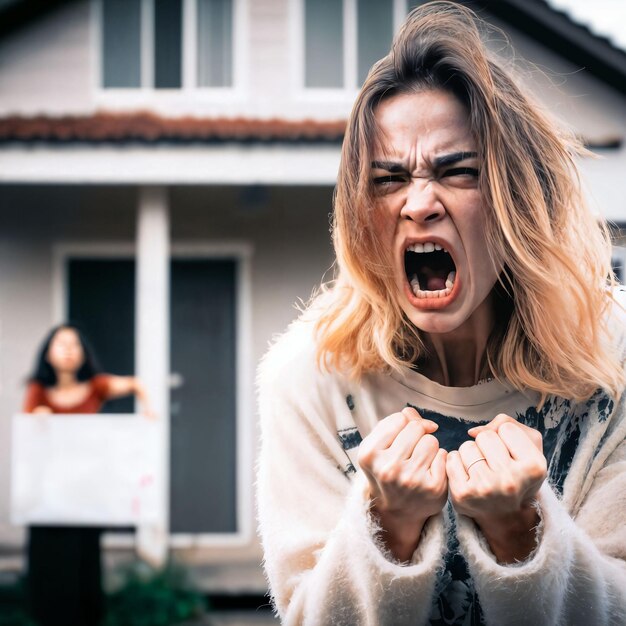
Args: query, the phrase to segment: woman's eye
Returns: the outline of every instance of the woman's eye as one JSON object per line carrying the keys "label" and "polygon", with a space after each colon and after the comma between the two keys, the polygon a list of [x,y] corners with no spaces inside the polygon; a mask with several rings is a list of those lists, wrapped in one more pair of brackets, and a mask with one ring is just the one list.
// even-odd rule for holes
{"label": "woman's eye", "polygon": [[459,167],[457,168],[452,168],[447,170],[441,174],[441,178],[445,177],[454,176],[461,176],[465,175],[470,176],[477,178],[479,174],[479,170],[477,168],[463,167]]}
{"label": "woman's eye", "polygon": [[397,175],[385,175],[387,176],[374,177],[372,180],[373,184],[377,186],[386,186],[397,182],[399,183],[404,182],[404,177]]}

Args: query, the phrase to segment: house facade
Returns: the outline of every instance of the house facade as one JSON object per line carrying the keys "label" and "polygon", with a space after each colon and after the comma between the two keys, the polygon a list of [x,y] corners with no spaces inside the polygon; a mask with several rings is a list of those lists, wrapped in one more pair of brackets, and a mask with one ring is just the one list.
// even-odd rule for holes
{"label": "house facade", "polygon": [[[254,385],[255,368],[273,335],[284,329],[323,278],[333,277],[329,219],[344,127],[358,88],[372,63],[387,52],[393,35],[415,2],[404,0],[76,0],[50,3],[10,2],[0,7],[0,567],[20,567],[24,532],[9,523],[10,417],[20,409],[25,380],[33,366],[36,349],[50,327],[67,319],[77,321],[86,330],[107,372],[141,376],[160,418],[168,541],[177,558],[191,564],[205,588],[264,591],[254,513],[254,462],[258,441]],[[626,222],[626,54],[542,2],[472,2],[488,20],[507,34],[494,36],[490,45],[519,60],[525,83],[556,118],[575,130],[600,157],[579,162],[593,209],[618,225]],[[134,535],[114,532],[106,536],[108,562],[130,557]],[[108,412],[132,412],[132,401],[110,403]]]}

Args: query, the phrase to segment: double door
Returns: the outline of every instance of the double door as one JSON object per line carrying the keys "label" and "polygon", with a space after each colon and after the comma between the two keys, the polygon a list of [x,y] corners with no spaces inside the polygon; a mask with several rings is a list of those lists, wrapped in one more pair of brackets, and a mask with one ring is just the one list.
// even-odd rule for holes
{"label": "double door", "polygon": [[[173,258],[170,267],[170,499],[170,532],[187,534],[232,533],[237,532],[236,363],[237,350],[236,301],[237,262],[233,259]],[[132,258],[94,259],[81,257],[67,259],[68,319],[80,325],[90,341],[105,372],[123,375],[133,375],[135,358],[135,262]],[[103,412],[116,413],[134,412],[134,401],[131,397],[108,402]]]}

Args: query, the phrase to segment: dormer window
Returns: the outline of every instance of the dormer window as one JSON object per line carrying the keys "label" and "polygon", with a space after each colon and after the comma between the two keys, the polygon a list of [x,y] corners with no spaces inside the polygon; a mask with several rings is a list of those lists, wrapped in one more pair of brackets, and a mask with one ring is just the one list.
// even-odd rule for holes
{"label": "dormer window", "polygon": [[302,28],[302,57],[300,80],[301,87],[307,90],[356,90],[363,82],[371,66],[389,51],[394,32],[409,10],[421,3],[414,0],[297,0],[300,4],[299,9]]}
{"label": "dormer window", "polygon": [[234,6],[241,0],[100,0],[101,30],[101,86],[107,89],[125,89],[148,88],[160,89],[203,88],[232,88],[234,84]]}

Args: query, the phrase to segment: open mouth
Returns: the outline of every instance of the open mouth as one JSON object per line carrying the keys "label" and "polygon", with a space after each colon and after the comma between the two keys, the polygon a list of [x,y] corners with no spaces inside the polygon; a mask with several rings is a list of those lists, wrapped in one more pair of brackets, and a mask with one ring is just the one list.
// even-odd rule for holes
{"label": "open mouth", "polygon": [[407,279],[415,296],[420,299],[444,298],[450,295],[454,285],[456,274],[456,267],[451,255],[438,243],[430,242],[412,244],[407,247],[404,254],[404,263]]}

